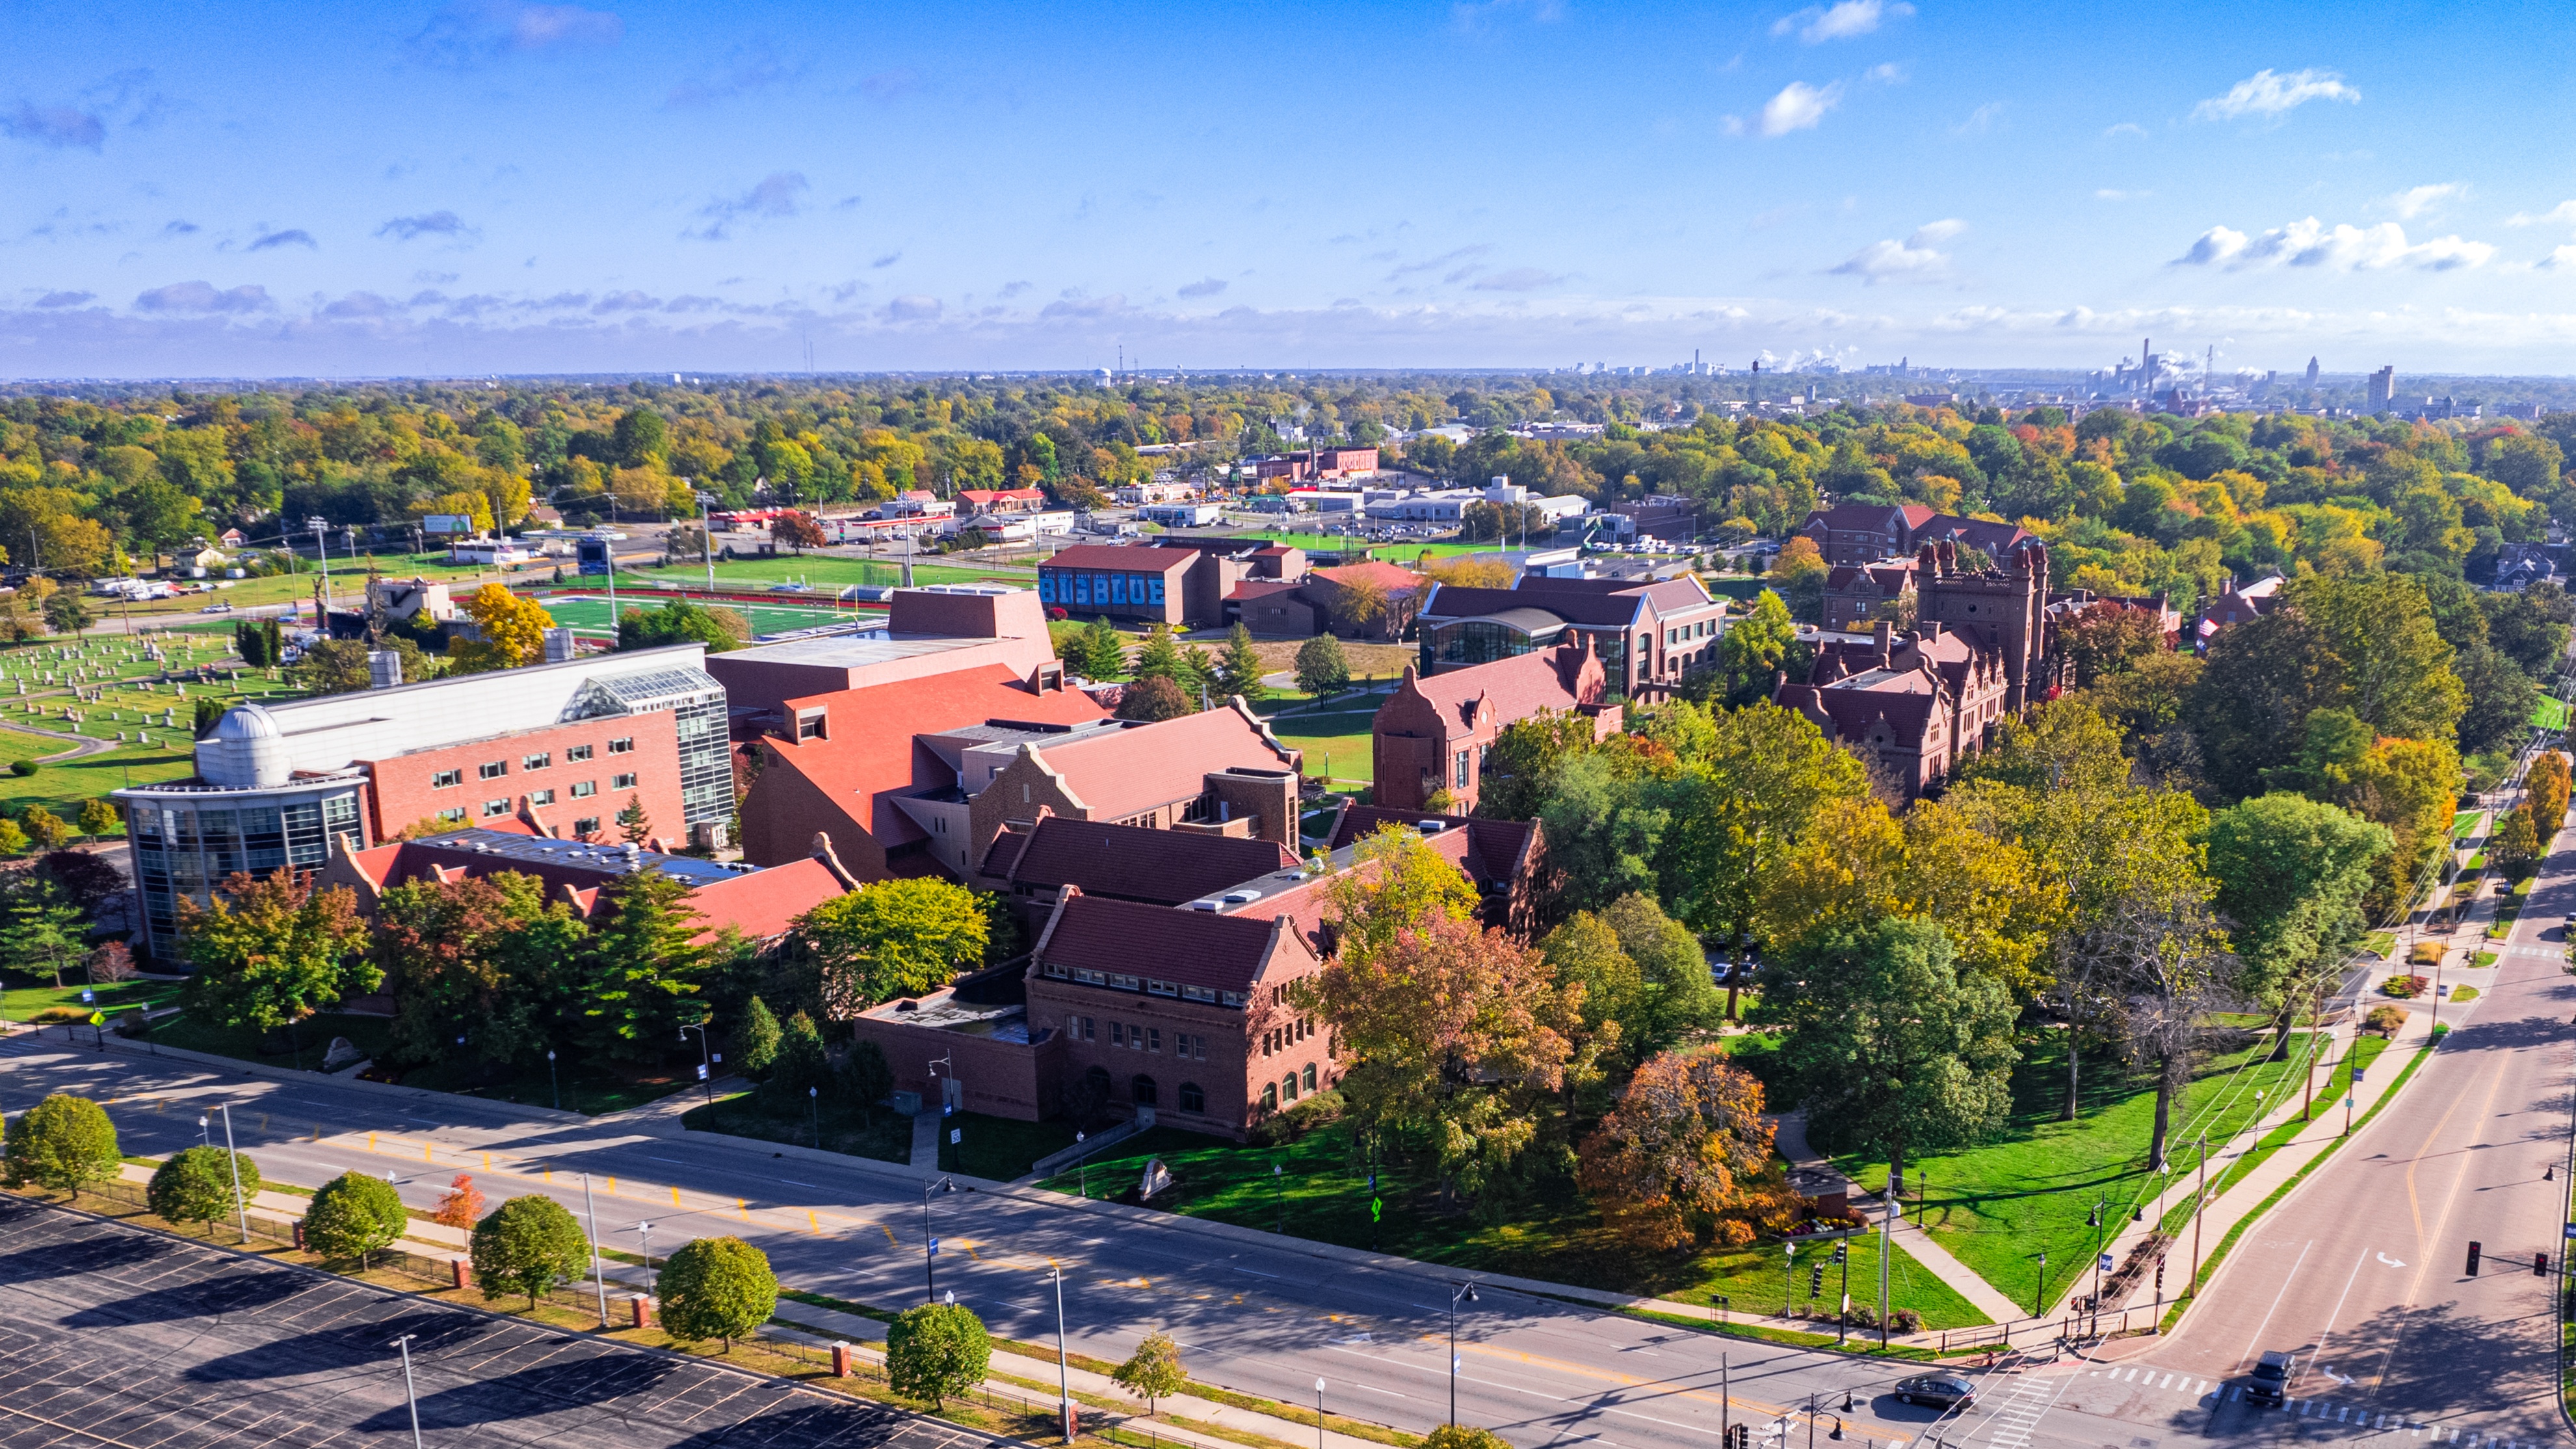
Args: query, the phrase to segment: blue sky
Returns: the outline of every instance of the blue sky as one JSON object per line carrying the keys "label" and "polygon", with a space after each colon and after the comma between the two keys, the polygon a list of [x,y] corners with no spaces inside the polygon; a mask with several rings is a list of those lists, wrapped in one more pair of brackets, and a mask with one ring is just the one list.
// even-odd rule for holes
{"label": "blue sky", "polygon": [[524,3],[151,7],[19,3],[0,16],[0,373],[19,376],[803,369],[919,369],[1105,367],[1119,356],[1194,367],[1523,366],[1774,358],[2102,366],[2139,346],[2218,351],[2220,367],[2562,372],[2576,329],[2576,164],[2562,144],[2572,10],[2536,6],[2190,5],[2012,8],[1931,0],[1691,7],[1536,0],[1309,7]]}

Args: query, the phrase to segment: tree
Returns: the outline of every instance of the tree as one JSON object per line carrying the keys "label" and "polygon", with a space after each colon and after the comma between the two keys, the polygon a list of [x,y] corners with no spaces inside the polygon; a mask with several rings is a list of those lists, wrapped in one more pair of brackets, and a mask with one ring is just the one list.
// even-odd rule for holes
{"label": "tree", "polygon": [[22,879],[6,895],[6,913],[9,929],[0,940],[0,957],[12,968],[27,972],[51,971],[56,988],[63,987],[62,971],[81,956],[87,926],[81,912],[49,874],[38,873]]}
{"label": "tree", "polygon": [[1378,632],[1389,615],[1391,604],[1388,590],[1380,579],[1363,573],[1346,579],[1335,579],[1328,595],[1328,609],[1332,624],[1357,635]]}
{"label": "tree", "polygon": [[780,1050],[766,1081],[760,1086],[759,1093],[773,1111],[792,1111],[806,1101],[809,1089],[817,1091],[830,1084],[831,1068],[819,1030],[810,1015],[801,1010],[793,1013],[782,1028]]}
{"label": "tree", "polygon": [[603,889],[605,919],[595,919],[576,966],[582,1012],[593,1048],[628,1058],[651,1058],[677,1033],[679,1000],[699,993],[708,953],[699,939],[705,928],[702,916],[688,904],[689,884],[659,872],[641,871],[620,876]]}
{"label": "tree", "polygon": [[392,1053],[404,1061],[435,1062],[450,1058],[460,1037],[468,1041],[475,1056],[487,1062],[530,1062],[555,1040],[558,1021],[575,1002],[570,970],[589,928],[563,901],[547,901],[545,881],[523,872],[500,871],[448,881],[424,879],[387,887],[378,903],[372,955],[396,995]]}
{"label": "tree", "polygon": [[869,1108],[872,1121],[874,1106],[892,1093],[895,1084],[892,1069],[882,1050],[875,1042],[862,1040],[854,1043],[847,1052],[841,1067],[841,1090],[849,1100]]}
{"label": "tree", "polygon": [[774,1313],[780,1287],[765,1253],[737,1237],[695,1238],[673,1253],[657,1280],[663,1325],[676,1337],[686,1340],[722,1339],[729,1353],[733,1340],[748,1336]]}
{"label": "tree", "polygon": [[35,847],[49,852],[60,850],[69,843],[72,833],[71,827],[42,804],[33,804],[27,808],[20,822]]}
{"label": "tree", "polygon": [[1150,629],[1129,670],[1131,678],[1139,682],[1155,678],[1165,679],[1178,686],[1185,683],[1188,672],[1175,635],[1167,626],[1157,624]]}
{"label": "tree", "polygon": [[394,1187],[384,1179],[350,1170],[316,1190],[303,1220],[305,1246],[325,1259],[358,1259],[363,1266],[371,1263],[372,1253],[398,1241],[408,1226],[409,1218]]}
{"label": "tree", "polygon": [[1768,574],[1795,618],[1807,622],[1820,622],[1824,587],[1830,571],[1815,540],[1802,536],[1787,539],[1773,559]]}
{"label": "tree", "polygon": [[1749,1204],[1770,1159],[1774,1132],[1763,1112],[1763,1090],[1758,1080],[1730,1065],[1721,1050],[1660,1053],[1643,1062],[1622,1091],[1617,1105],[1582,1144],[1577,1179],[1611,1228],[1633,1244],[1652,1250],[1669,1250],[1693,1241],[1700,1226]]}
{"label": "tree", "polygon": [[297,662],[287,670],[288,680],[304,693],[316,695],[355,693],[372,688],[372,676],[367,648],[363,641],[325,639],[305,645]]}
{"label": "tree", "polygon": [[771,520],[771,535],[776,542],[787,544],[795,552],[801,554],[805,549],[825,547],[830,542],[819,524],[812,516],[802,512],[791,511]]}
{"label": "tree", "polygon": [[122,941],[107,941],[89,953],[87,968],[90,980],[102,983],[114,983],[133,979],[138,972],[130,949]]}
{"label": "tree", "polygon": [[104,797],[94,797],[82,803],[76,819],[80,834],[87,839],[95,840],[118,831],[123,822],[117,807]]}
{"label": "tree", "polygon": [[248,1155],[209,1146],[196,1146],[173,1155],[155,1169],[147,1187],[147,1203],[154,1214],[171,1223],[208,1223],[235,1215],[235,1171],[239,1173],[239,1188],[244,1200],[260,1191],[263,1179]]}
{"label": "tree", "polygon": [[1158,1330],[1145,1335],[1130,1358],[1112,1370],[1111,1378],[1131,1393],[1147,1398],[1147,1417],[1153,1416],[1158,1398],[1179,1393],[1187,1384],[1188,1376],[1181,1363],[1178,1344],[1167,1334]]}
{"label": "tree", "polygon": [[[530,1195],[513,1198],[473,1223],[468,1249],[477,1286],[488,1301],[509,1294],[525,1294],[533,1312],[541,1295],[559,1281],[577,1279],[587,1270],[592,1248],[573,1214],[550,1196]],[[667,1322],[669,1291],[667,1269],[662,1288]]]}
{"label": "tree", "polygon": [[1226,696],[1238,696],[1250,703],[1256,703],[1267,697],[1267,687],[1263,682],[1264,669],[1249,630],[1239,622],[1230,629],[1225,650],[1220,657],[1216,672],[1216,683]]}
{"label": "tree", "polygon": [[757,1080],[777,1059],[781,1042],[781,1030],[775,1015],[757,994],[749,999],[731,1038],[736,1069]]}
{"label": "tree", "polygon": [[2236,989],[2279,1012],[2284,1029],[2297,1004],[2320,995],[2367,927],[2361,904],[2371,888],[2375,864],[2395,847],[2390,832],[2345,810],[2286,792],[2273,792],[2211,815],[2206,840],[2208,869],[2219,885],[2214,904],[2225,919],[2239,964]]}
{"label": "tree", "polygon": [[1096,682],[1114,682],[1125,676],[1127,667],[1125,641],[1117,630],[1104,617],[1095,619],[1075,636],[1078,652],[1067,658],[1081,677]]}
{"label": "tree", "polygon": [[176,911],[182,950],[197,970],[183,991],[191,1009],[201,1017],[230,1026],[277,1030],[381,985],[382,973],[363,953],[367,928],[357,913],[356,895],[346,887],[318,889],[284,869],[261,880],[237,871],[212,893],[210,906],[201,907],[183,896]]}
{"label": "tree", "polygon": [[1788,607],[1777,592],[1766,588],[1757,598],[1745,618],[1732,623],[1718,641],[1711,690],[1730,707],[1740,707],[1772,698],[1777,676],[1787,668],[1798,645],[1796,625]]}
{"label": "tree", "polygon": [[54,632],[81,635],[96,621],[81,594],[66,589],[58,591],[46,600],[43,606],[45,619]]}
{"label": "tree", "polygon": [[849,1020],[876,1004],[896,997],[924,995],[980,963],[991,928],[977,894],[953,883],[926,876],[878,882],[827,900],[796,919],[795,930],[820,967],[826,1013],[834,1020]]}
{"label": "tree", "polygon": [[1140,678],[1124,687],[1116,713],[1118,719],[1150,722],[1175,719],[1197,712],[1195,702],[1170,678],[1158,674]]}
{"label": "tree", "polygon": [[555,625],[552,616],[532,599],[523,598],[499,583],[487,583],[457,606],[470,619],[479,638],[454,640],[449,652],[454,672],[471,673],[513,668],[543,662],[545,631]]}
{"label": "tree", "polygon": [[24,854],[29,847],[29,841],[23,829],[13,820],[0,815],[0,858],[14,858]]}
{"label": "tree", "polygon": [[2540,695],[2535,683],[2511,658],[2482,641],[2460,647],[2451,665],[2465,695],[2466,706],[2457,723],[2458,746],[2464,755],[2511,749],[2528,735]]}
{"label": "tree", "polygon": [[2487,849],[2491,862],[2507,875],[2517,879],[2530,873],[2540,860],[2539,838],[2527,803],[2523,807],[2507,812],[2502,823],[2495,831]]}
{"label": "tree", "polygon": [[2543,753],[2534,760],[2526,772],[2526,792],[2540,844],[2545,850],[2564,826],[2570,798],[2571,775],[2568,757],[2554,749]]}
{"label": "tree", "polygon": [[1301,645],[1295,657],[1294,671],[1298,686],[1304,692],[1318,698],[1338,693],[1349,685],[1350,669],[1338,639],[1329,634],[1320,634]]}
{"label": "tree", "polygon": [[1804,942],[1767,963],[1757,1016],[1786,1029],[1779,1061],[1821,1145],[1831,1148],[1869,1144],[1888,1154],[1891,1175],[1900,1174],[1909,1156],[1973,1144],[2001,1125],[2010,1107],[2008,1075],[2017,1058],[2011,1033],[2016,1012],[2001,982],[1962,972],[1942,927],[1927,920],[1885,919]]}
{"label": "tree", "polygon": [[2069,659],[2075,666],[2077,688],[2092,688],[2111,677],[2128,672],[2141,659],[2166,648],[2162,621],[2155,610],[2104,602],[2084,610],[2061,628],[2061,637]]}
{"label": "tree", "polygon": [[1490,818],[1510,820],[1535,820],[1555,794],[1565,761],[1594,749],[1597,728],[1592,718],[1575,712],[1544,709],[1504,727],[1487,753],[1480,774],[1476,813]]}
{"label": "tree", "polygon": [[447,1226],[463,1230],[472,1230],[483,1216],[485,1196],[474,1184],[471,1175],[460,1173],[452,1180],[450,1190],[442,1196],[433,1214],[433,1220]]}
{"label": "tree", "polygon": [[269,655],[267,631],[260,621],[242,620],[235,623],[233,634],[236,652],[246,665],[255,669],[265,669],[279,661]]}
{"label": "tree", "polygon": [[625,613],[618,622],[618,649],[622,651],[691,643],[703,644],[711,654],[741,648],[751,637],[747,619],[734,609],[704,605],[676,596],[653,608]]}
{"label": "tree", "polygon": [[29,1184],[77,1196],[88,1183],[115,1179],[121,1173],[122,1157],[116,1130],[103,1108],[88,1098],[56,1093],[7,1121],[4,1139],[0,1139],[0,1174],[12,1189]]}
{"label": "tree", "polygon": [[897,1393],[938,1406],[949,1396],[962,1394],[982,1384],[989,1367],[990,1341],[984,1324],[971,1310],[956,1304],[929,1304],[905,1311],[888,1324],[885,1358],[890,1387]]}

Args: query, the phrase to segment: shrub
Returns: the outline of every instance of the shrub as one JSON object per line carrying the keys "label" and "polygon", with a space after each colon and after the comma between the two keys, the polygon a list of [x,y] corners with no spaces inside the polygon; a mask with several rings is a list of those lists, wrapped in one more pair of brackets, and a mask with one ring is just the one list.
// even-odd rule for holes
{"label": "shrub", "polygon": [[38,773],[39,765],[32,759],[22,759],[13,762],[11,766],[12,774],[19,777],[29,777]]}
{"label": "shrub", "polygon": [[729,1352],[733,1339],[748,1336],[775,1311],[779,1285],[765,1253],[737,1237],[694,1239],[674,1253],[661,1272],[657,1287],[664,1327],[676,1337],[690,1340],[722,1338]]}
{"label": "shrub", "polygon": [[1307,1097],[1285,1110],[1264,1118],[1249,1129],[1248,1138],[1255,1146],[1275,1146],[1294,1141],[1311,1131],[1337,1119],[1345,1110],[1345,1100],[1336,1088]]}
{"label": "shrub", "polygon": [[1151,1416],[1160,1397],[1176,1394],[1186,1385],[1188,1377],[1180,1361],[1178,1344],[1167,1334],[1157,1331],[1147,1335],[1130,1358],[1113,1370],[1111,1377],[1120,1386],[1147,1399],[1147,1415]]}
{"label": "shrub", "polygon": [[2403,1008],[2392,1005],[2382,1005],[2373,1008],[2365,1018],[2364,1029],[2392,1038],[2401,1029],[2408,1014]]}
{"label": "shrub", "polygon": [[2429,978],[2419,974],[2390,977],[2381,984],[2380,990],[2386,995],[2403,999],[2419,996],[2429,988]]}
{"label": "shrub", "polygon": [[5,1145],[0,1145],[0,1166],[5,1168],[5,1183],[12,1188],[27,1184],[70,1193],[75,1199],[85,1184],[113,1179],[121,1173],[122,1157],[115,1128],[102,1107],[87,1098],[55,1093],[6,1123]]}
{"label": "shrub", "polygon": [[359,1259],[363,1267],[370,1261],[372,1253],[397,1241],[408,1225],[408,1215],[394,1188],[383,1180],[353,1171],[342,1174],[316,1191],[303,1221],[307,1248],[327,1259]]}
{"label": "shrub", "polygon": [[175,1154],[156,1169],[147,1188],[147,1201],[153,1213],[172,1223],[207,1223],[232,1216],[235,1210],[233,1171],[238,1167],[241,1192],[244,1200],[262,1190],[262,1178],[248,1155],[200,1145]]}
{"label": "shrub", "polygon": [[2445,947],[2438,941],[2419,941],[2410,948],[2408,963],[2414,965],[2439,965]]}
{"label": "shrub", "polygon": [[471,1175],[460,1173],[452,1181],[450,1191],[443,1195],[433,1215],[433,1220],[443,1225],[463,1230],[474,1229],[484,1214],[485,1195],[474,1185]]}
{"label": "shrub", "polygon": [[950,1395],[961,1394],[982,1383],[990,1363],[990,1341],[983,1323],[971,1310],[956,1304],[929,1304],[906,1311],[888,1325],[885,1360],[891,1388],[897,1393],[938,1406]]}
{"label": "shrub", "polygon": [[1424,1449],[1509,1449],[1507,1443],[1489,1430],[1463,1425],[1448,1424],[1437,1427],[1424,1439]]}
{"label": "shrub", "polygon": [[471,1262],[478,1287],[488,1300],[506,1293],[525,1293],[533,1311],[539,1296],[560,1279],[576,1278],[584,1272],[591,1248],[572,1213],[552,1198],[535,1195],[512,1198],[475,1224],[470,1241]]}

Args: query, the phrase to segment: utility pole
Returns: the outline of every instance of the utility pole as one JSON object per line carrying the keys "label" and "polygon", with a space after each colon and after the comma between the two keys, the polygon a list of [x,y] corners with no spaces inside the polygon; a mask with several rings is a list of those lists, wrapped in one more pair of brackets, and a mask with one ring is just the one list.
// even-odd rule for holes
{"label": "utility pole", "polygon": [[1901,1178],[1899,1169],[1891,1163],[1882,1210],[1882,1244],[1880,1256],[1880,1270],[1878,1315],[1883,1349],[1888,1345],[1889,1334],[1887,1325],[1890,1293],[1889,1268],[1892,1252],[1892,1227]]}
{"label": "utility pole", "polygon": [[600,1243],[590,1175],[585,1172],[582,1176],[586,1213],[590,1221],[592,1251],[601,1327],[606,1330],[609,1320],[604,1289],[604,1251]]}
{"label": "utility pole", "polygon": [[2207,1182],[2207,1137],[2205,1131],[2198,1139],[2198,1165],[2199,1187],[2196,1196],[2193,1220],[2194,1241],[2192,1277],[2185,1290],[2186,1296],[2196,1297],[2197,1283],[2201,1261],[2201,1218],[2206,1206]]}
{"label": "utility pole", "polygon": [[229,1115],[229,1102],[224,1102],[221,1106],[226,1131],[228,1162],[231,1172],[241,1242],[246,1245],[248,1241],[246,1213],[246,1201],[241,1187],[238,1156],[235,1152],[233,1130]]}

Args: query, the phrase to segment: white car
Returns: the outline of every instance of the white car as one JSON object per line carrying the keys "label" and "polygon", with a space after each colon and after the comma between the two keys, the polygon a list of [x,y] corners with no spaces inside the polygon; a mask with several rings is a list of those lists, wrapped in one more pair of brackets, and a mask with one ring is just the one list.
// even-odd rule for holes
{"label": "white car", "polygon": [[218,614],[234,612],[236,607],[228,602],[218,602],[203,607],[198,611],[202,614]]}

